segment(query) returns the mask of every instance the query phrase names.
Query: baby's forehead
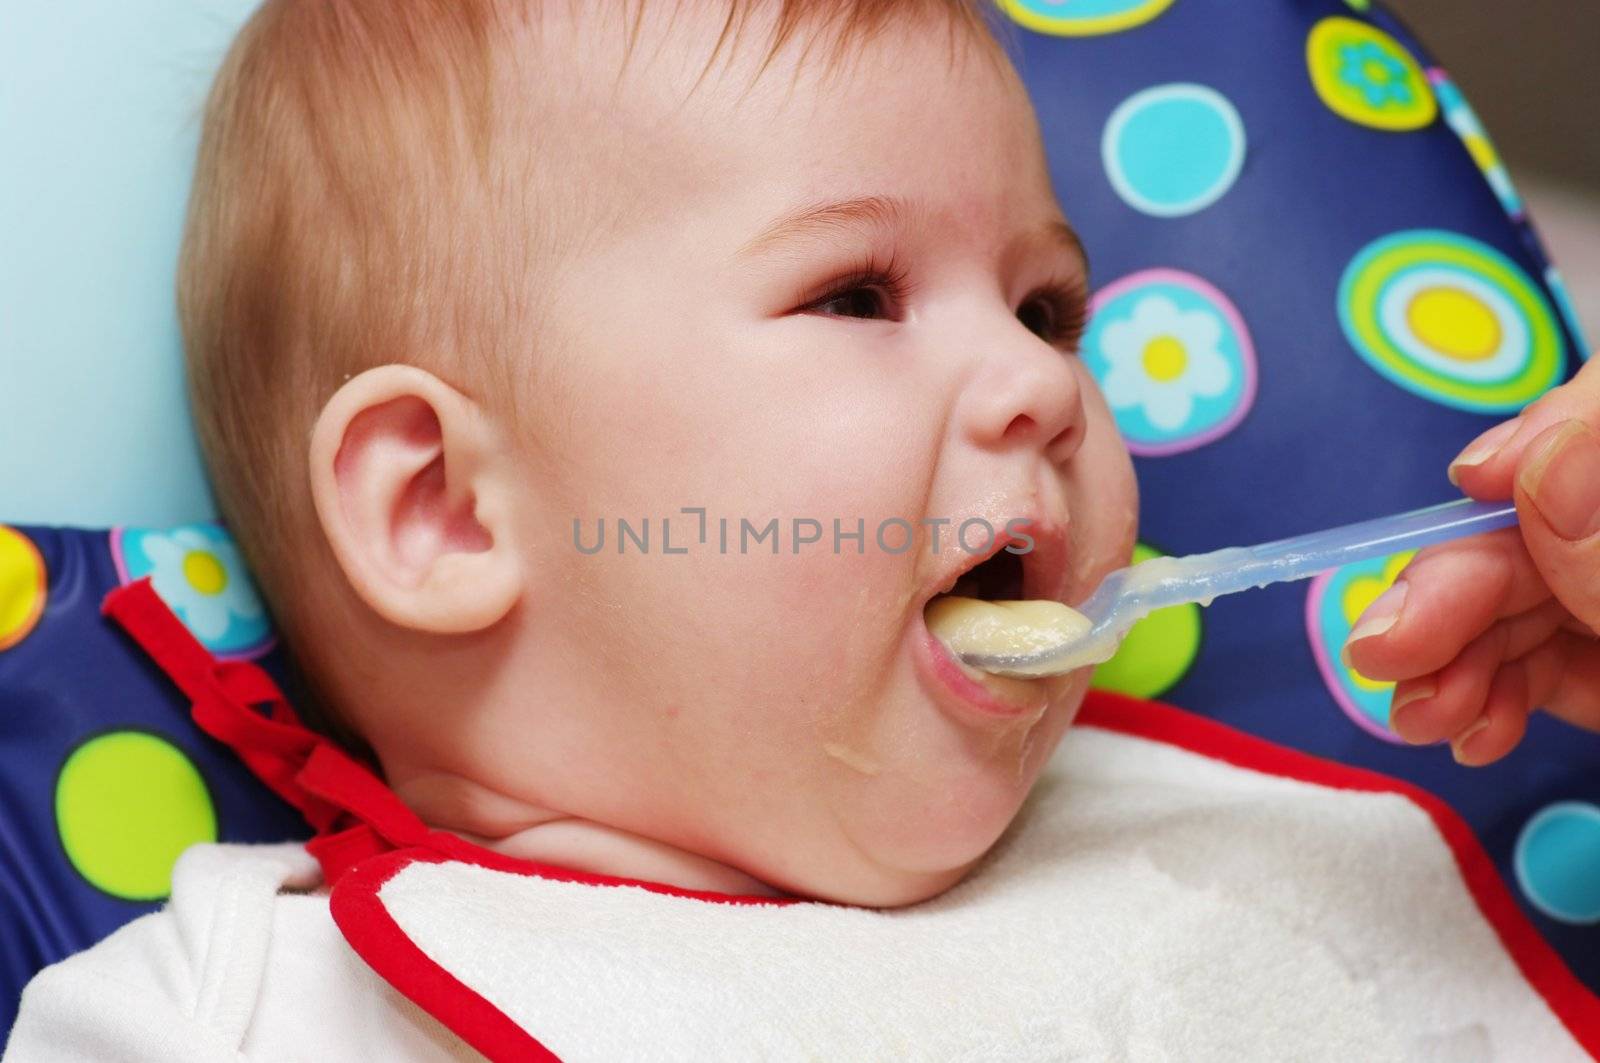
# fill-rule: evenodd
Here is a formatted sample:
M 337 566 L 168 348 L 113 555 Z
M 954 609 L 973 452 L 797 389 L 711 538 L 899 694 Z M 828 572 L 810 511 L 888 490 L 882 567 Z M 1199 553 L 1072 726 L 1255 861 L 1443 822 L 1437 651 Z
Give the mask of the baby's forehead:
M 717 182 L 758 179 L 761 165 L 787 173 L 799 168 L 817 171 L 816 199 L 858 178 L 874 161 L 907 156 L 903 141 L 915 124 L 936 126 L 969 137 L 968 144 L 950 142 L 951 154 L 970 156 L 985 150 L 982 139 L 1009 130 L 1010 151 L 1029 165 L 1042 163 L 1030 101 L 1000 47 L 979 21 L 968 26 L 955 12 L 966 6 L 951 0 L 927 0 L 913 4 L 884 4 L 891 11 L 870 27 L 820 17 L 785 25 L 777 13 L 805 4 L 733 4 L 744 16 L 731 22 L 727 3 L 644 3 L 636 22 L 625 22 L 606 4 L 532 27 L 519 66 L 518 91 L 537 103 L 526 132 L 531 153 L 560 142 L 541 162 L 591 167 L 613 197 L 651 197 Z M 938 161 L 923 177 L 929 183 L 960 173 L 961 158 Z M 870 5 L 837 3 L 809 6 L 854 11 Z M 866 195 L 880 190 L 858 186 L 850 191 Z
M 513 30 L 510 88 L 519 95 L 539 99 L 546 108 L 638 120 L 663 128 L 688 116 L 803 109 L 825 97 L 835 104 L 871 82 L 912 83 L 927 87 L 948 84 L 957 68 L 979 54 L 1018 91 L 1021 86 L 973 0 L 831 0 L 771 3 L 742 0 L 643 0 L 636 4 L 537 5 L 539 13 Z M 855 107 L 871 107 L 873 99 L 857 96 Z

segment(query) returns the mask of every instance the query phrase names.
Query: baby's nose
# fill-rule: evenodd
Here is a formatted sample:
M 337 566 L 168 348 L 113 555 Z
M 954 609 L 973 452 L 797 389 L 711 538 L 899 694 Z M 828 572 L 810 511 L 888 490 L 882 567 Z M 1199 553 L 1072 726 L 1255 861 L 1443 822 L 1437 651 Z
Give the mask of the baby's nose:
M 1084 406 L 1080 376 L 1072 364 L 1072 357 L 1042 340 L 1015 321 L 1014 328 L 987 353 L 962 398 L 960 413 L 963 430 L 974 443 L 987 449 L 1033 448 L 1041 451 L 1055 464 L 1069 460 L 1081 444 L 1084 433 Z

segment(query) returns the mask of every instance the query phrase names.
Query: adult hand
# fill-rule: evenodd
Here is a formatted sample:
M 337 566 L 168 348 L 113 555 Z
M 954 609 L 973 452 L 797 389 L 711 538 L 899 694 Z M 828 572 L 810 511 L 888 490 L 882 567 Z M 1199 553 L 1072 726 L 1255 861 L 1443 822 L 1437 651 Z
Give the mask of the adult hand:
M 1457 762 L 1481 766 L 1503 757 L 1523 738 L 1529 712 L 1540 707 L 1578 726 L 1600 731 L 1600 495 L 1600 358 L 1598 354 L 1571 381 L 1545 394 L 1515 418 L 1490 429 L 1466 447 L 1449 467 L 1449 478 L 1467 494 L 1482 501 L 1515 499 L 1520 526 L 1424 549 L 1402 570 L 1393 587 L 1370 605 L 1353 630 L 1344 649 L 1346 663 L 1371 679 L 1395 681 L 1389 727 L 1409 743 L 1449 741 Z

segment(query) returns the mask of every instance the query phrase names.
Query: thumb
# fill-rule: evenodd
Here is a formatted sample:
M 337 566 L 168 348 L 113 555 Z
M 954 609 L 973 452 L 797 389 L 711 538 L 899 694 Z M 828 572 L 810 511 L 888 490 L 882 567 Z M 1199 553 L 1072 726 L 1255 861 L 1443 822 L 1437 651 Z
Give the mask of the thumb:
M 1524 543 L 1544 579 L 1562 605 L 1593 632 L 1600 633 L 1600 438 L 1582 421 L 1569 419 L 1547 428 L 1529 443 L 1517 468 L 1515 496 Z

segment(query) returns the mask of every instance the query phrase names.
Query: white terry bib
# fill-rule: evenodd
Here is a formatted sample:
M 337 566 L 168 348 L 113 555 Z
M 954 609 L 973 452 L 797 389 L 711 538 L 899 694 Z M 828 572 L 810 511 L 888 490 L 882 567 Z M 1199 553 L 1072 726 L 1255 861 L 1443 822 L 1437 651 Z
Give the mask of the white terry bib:
M 968 880 L 933 900 L 898 910 L 873 910 L 812 903 L 773 906 L 722 904 L 641 889 L 557 881 L 453 862 L 408 864 L 377 888 L 377 902 L 417 948 L 564 1060 L 1227 1060 L 1536 1060 L 1545 1063 L 1589 1058 L 1518 969 L 1468 891 L 1448 847 L 1427 814 L 1403 795 L 1335 789 L 1248 770 L 1148 739 L 1082 726 L 1070 731 L 1015 822 Z

